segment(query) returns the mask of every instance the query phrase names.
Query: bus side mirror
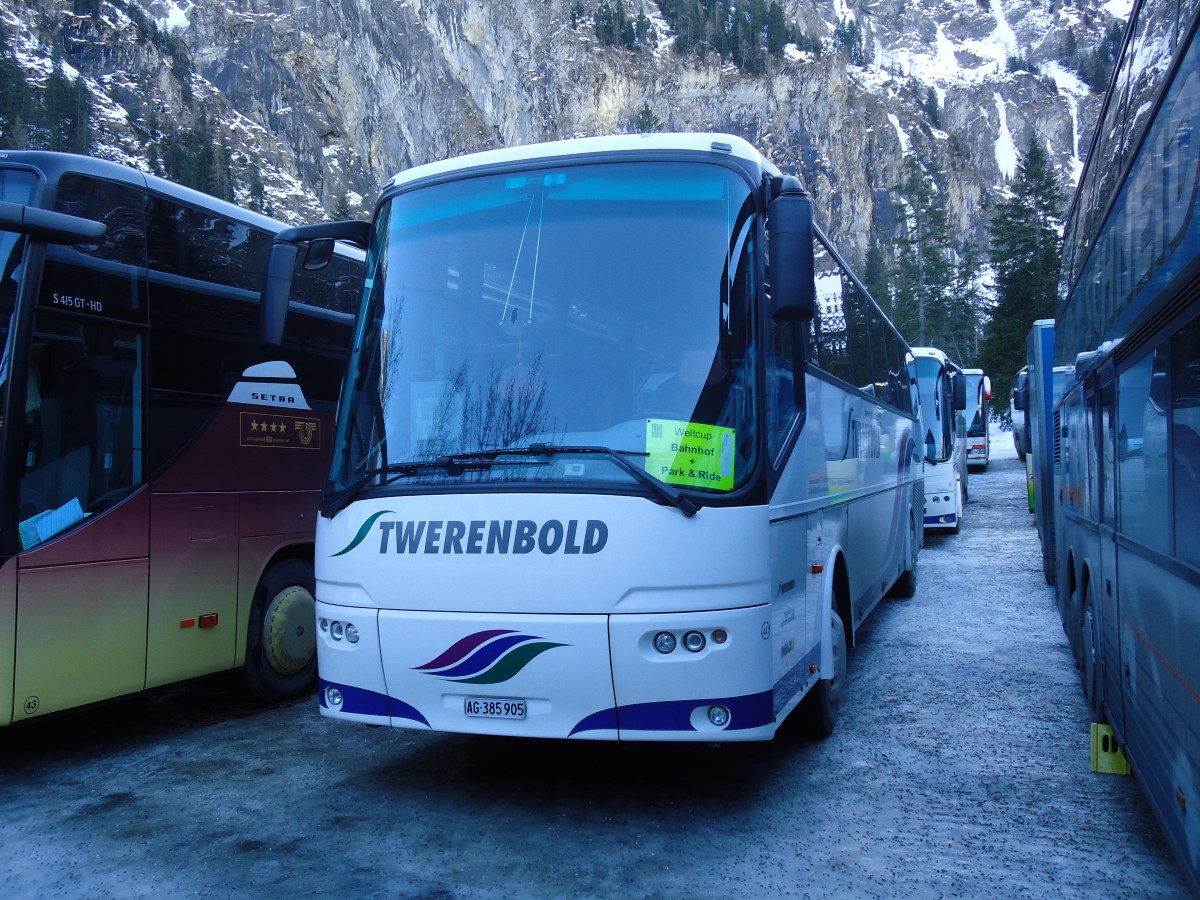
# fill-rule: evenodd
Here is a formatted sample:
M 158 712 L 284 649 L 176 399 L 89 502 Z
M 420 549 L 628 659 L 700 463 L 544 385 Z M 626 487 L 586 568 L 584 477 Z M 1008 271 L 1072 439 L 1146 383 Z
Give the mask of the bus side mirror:
M 319 239 L 310 242 L 305 253 L 302 266 L 305 271 L 316 271 L 322 269 L 329 264 L 334 255 L 335 242 L 331 239 Z
M 1012 405 L 1015 410 L 1023 412 L 1026 410 L 1026 391 L 1024 387 L 1014 388 L 1011 393 L 1012 399 Z
M 369 238 L 370 223 L 362 221 L 342 221 L 285 229 L 276 234 L 269 255 L 260 300 L 260 336 L 264 342 L 277 346 L 282 342 L 295 268 L 301 253 L 301 245 L 305 243 L 303 266 L 304 270 L 319 270 L 329 263 L 334 251 L 335 241 L 343 241 L 365 249 Z
M 279 346 L 282 342 L 295 266 L 299 253 L 299 248 L 296 244 L 275 241 L 272 246 L 268 257 L 260 305 L 260 315 L 261 337 L 263 341 L 274 346 Z
M 960 372 L 956 372 L 952 375 L 953 409 L 956 411 L 965 411 L 967 407 L 966 392 L 966 377 Z
M 810 321 L 814 316 L 816 305 L 815 301 L 812 200 L 800 189 L 798 180 L 786 178 L 784 188 L 768 207 L 768 215 L 771 298 L 771 317 L 778 321 Z

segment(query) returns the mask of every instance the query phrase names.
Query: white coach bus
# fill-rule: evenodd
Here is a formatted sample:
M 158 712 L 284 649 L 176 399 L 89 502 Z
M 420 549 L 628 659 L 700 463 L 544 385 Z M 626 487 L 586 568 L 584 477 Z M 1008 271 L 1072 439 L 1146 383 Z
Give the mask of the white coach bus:
M 832 731 L 856 630 L 885 594 L 913 595 L 920 531 L 920 450 L 914 439 L 915 390 L 906 367 L 906 344 L 816 227 L 804 189 L 742 140 L 728 135 L 656 135 L 583 139 L 486 152 L 407 170 L 384 186 L 367 238 L 368 270 L 317 539 L 318 661 L 321 712 L 331 718 L 438 731 L 607 740 L 740 741 L 770 739 L 792 711 L 803 732 L 820 736 Z M 326 238 L 362 235 L 363 223 L 325 223 L 281 234 L 276 251 L 284 284 L 294 256 Z
M 990 426 L 992 393 L 990 377 L 980 368 L 967 368 L 963 370 L 965 376 L 967 408 L 963 416 L 966 421 L 967 457 L 968 467 L 986 468 L 990 460 Z
M 929 529 L 948 529 L 957 533 L 961 525 L 968 496 L 967 480 L 968 476 L 966 430 L 962 413 L 966 408 L 966 384 L 962 369 L 940 350 L 932 347 L 912 348 L 915 372 L 914 379 L 918 386 L 924 449 L 924 528 Z

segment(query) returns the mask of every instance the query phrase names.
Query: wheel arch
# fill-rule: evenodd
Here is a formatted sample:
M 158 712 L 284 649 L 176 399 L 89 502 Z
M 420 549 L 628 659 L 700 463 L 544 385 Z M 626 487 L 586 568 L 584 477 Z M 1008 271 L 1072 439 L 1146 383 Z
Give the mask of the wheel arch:
M 250 617 L 258 591 L 266 574 L 276 566 L 290 559 L 300 560 L 312 570 L 315 560 L 315 547 L 312 536 L 280 535 L 267 538 L 247 538 L 240 542 L 238 581 L 238 617 L 236 633 L 236 644 L 235 667 L 243 666 L 245 662 Z

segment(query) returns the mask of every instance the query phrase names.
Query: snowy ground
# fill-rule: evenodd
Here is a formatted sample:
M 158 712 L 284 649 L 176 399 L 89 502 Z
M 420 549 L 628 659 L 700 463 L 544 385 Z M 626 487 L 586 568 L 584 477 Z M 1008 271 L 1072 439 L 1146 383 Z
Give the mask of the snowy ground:
M 312 700 L 264 711 L 247 704 L 226 678 L 0 734 L 0 881 L 7 897 L 317 896 L 442 898 L 535 897 L 1187 897 L 1181 876 L 1133 779 L 1090 772 L 1088 715 L 1038 556 L 1036 533 L 1025 507 L 1024 471 L 1007 435 L 999 434 L 987 472 L 971 474 L 971 501 L 961 534 L 930 537 L 920 557 L 916 599 L 885 602 L 873 615 L 851 660 L 849 693 L 836 733 L 823 743 L 788 740 L 723 748 L 505 741 L 334 724 L 317 716 Z

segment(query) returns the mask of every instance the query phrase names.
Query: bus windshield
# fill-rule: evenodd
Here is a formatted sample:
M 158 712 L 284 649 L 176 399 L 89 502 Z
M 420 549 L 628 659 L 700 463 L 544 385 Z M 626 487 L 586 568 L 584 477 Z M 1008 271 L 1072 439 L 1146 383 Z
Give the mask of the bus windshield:
M 921 424 L 926 458 L 932 461 L 942 461 L 949 458 L 953 437 L 949 399 L 945 394 L 947 380 L 943 377 L 944 364 L 934 357 L 919 357 L 914 361 L 921 393 Z
M 983 373 L 966 372 L 966 394 L 968 405 L 967 414 L 971 416 L 967 431 L 968 437 L 985 435 L 987 430 L 987 422 L 988 404 L 984 401 L 988 400 L 986 377 Z
M 579 164 L 475 176 L 414 188 L 385 199 L 376 220 L 358 339 L 343 398 L 344 409 L 329 490 L 387 483 L 393 488 L 550 482 L 609 491 L 652 479 L 678 490 L 724 493 L 743 485 L 756 464 L 754 311 L 759 225 L 750 185 L 736 172 L 717 165 L 676 161 Z

